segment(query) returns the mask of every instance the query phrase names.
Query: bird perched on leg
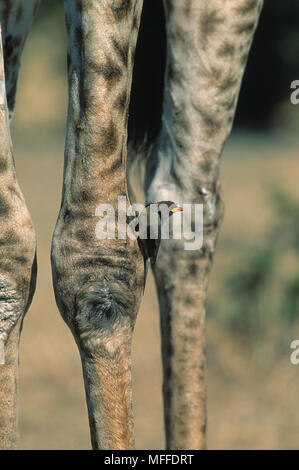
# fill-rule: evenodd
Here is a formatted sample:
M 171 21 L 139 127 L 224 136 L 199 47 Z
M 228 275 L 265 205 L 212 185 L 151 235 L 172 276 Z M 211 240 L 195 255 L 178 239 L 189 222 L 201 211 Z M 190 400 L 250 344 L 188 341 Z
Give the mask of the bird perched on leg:
M 183 208 L 172 201 L 161 201 L 154 203 L 147 203 L 143 211 L 138 216 L 138 222 L 135 227 L 135 230 L 139 232 L 138 241 L 144 257 L 144 289 L 148 270 L 149 262 L 150 260 L 152 268 L 155 265 L 161 240 L 162 230 L 162 223 L 169 222 L 169 217 L 173 215 L 174 213 L 183 211 Z M 163 219 L 167 215 L 167 220 Z

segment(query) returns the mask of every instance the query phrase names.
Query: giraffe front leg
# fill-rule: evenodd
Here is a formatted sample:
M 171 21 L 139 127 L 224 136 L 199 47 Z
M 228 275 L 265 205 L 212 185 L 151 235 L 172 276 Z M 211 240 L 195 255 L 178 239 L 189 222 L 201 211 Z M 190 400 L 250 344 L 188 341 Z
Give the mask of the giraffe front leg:
M 187 251 L 183 241 L 167 240 L 162 242 L 156 266 L 154 270 L 160 305 L 164 380 L 163 388 L 167 449 L 200 449 L 205 447 L 206 413 L 205 409 L 204 336 L 206 291 L 216 242 L 223 211 L 218 171 L 220 155 L 232 124 L 241 81 L 250 46 L 262 4 L 261 0 L 234 0 L 227 2 L 216 0 L 164 0 L 167 24 L 168 47 L 162 129 L 153 154 L 147 165 L 146 188 L 148 200 L 173 200 L 179 203 L 203 203 L 203 245 L 199 251 Z
M 25 314 L 31 302 L 35 286 L 36 271 L 35 252 L 35 232 L 22 194 L 16 178 L 9 127 L 9 120 L 4 81 L 3 53 L 0 27 L 0 225 L 1 229 L 0 234 L 0 449 L 14 449 L 18 447 L 18 351 L 21 325 Z
M 132 334 L 143 288 L 143 258 L 136 240 L 125 237 L 117 240 L 118 197 L 122 196 L 128 202 L 125 170 L 126 154 L 127 113 L 132 75 L 133 59 L 142 5 L 141 1 L 108 0 L 99 2 L 85 0 L 73 1 L 65 1 L 68 39 L 69 108 L 65 160 L 64 182 L 61 208 L 53 238 L 52 251 L 53 280 L 57 303 L 63 317 L 73 334 L 81 354 L 89 417 L 92 445 L 94 449 L 130 449 L 134 446 L 131 395 L 131 377 L 130 354 Z M 115 238 L 99 239 L 96 232 L 98 219 L 96 213 L 101 204 L 106 204 L 115 216 L 116 227 Z
M 26 39 L 33 19 L 38 9 L 40 0 L 0 0 L 0 20 L 2 27 L 2 34 L 4 54 L 4 59 L 6 79 L 6 88 L 8 108 L 11 117 L 14 108 L 18 77 L 22 54 Z

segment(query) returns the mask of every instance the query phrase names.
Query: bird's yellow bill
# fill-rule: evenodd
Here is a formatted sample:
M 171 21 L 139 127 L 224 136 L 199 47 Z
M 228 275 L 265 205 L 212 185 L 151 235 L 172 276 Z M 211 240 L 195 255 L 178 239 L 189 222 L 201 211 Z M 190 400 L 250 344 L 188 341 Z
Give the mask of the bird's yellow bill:
M 175 213 L 176 212 L 183 211 L 183 208 L 181 207 L 176 207 L 172 209 L 171 212 Z

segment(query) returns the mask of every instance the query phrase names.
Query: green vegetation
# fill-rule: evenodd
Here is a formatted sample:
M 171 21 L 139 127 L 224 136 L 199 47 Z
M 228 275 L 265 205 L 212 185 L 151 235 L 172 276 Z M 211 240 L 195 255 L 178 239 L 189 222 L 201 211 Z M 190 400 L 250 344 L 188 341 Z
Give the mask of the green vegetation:
M 282 190 L 272 192 L 272 197 L 274 212 L 274 222 L 271 226 L 268 235 L 264 239 L 263 246 L 255 246 L 249 247 L 245 254 L 240 257 L 238 263 L 224 281 L 225 291 L 225 301 L 213 308 L 227 327 L 246 333 L 251 333 L 263 330 L 263 326 L 270 320 L 275 318 L 286 324 L 292 324 L 299 316 L 299 200 L 296 200 Z M 287 268 L 290 263 L 283 263 L 287 255 L 291 261 L 291 264 L 295 266 L 294 270 Z

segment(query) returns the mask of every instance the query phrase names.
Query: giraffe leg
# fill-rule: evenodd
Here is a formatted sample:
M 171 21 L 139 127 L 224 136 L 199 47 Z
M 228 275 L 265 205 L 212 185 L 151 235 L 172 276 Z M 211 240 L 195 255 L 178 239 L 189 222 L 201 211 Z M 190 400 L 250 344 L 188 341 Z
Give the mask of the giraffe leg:
M 4 79 L 3 51 L 0 30 L 0 222 L 1 226 L 0 243 L 0 449 L 13 449 L 18 447 L 17 411 L 18 395 L 18 350 L 21 327 L 24 315 L 30 305 L 35 287 L 36 268 L 35 253 L 35 234 L 27 208 L 16 178 L 9 127 L 9 120 Z
M 132 424 L 130 352 L 132 334 L 143 288 L 143 258 L 136 240 L 126 239 L 98 239 L 96 235 L 96 209 L 101 203 L 109 204 L 118 217 L 118 196 L 122 196 L 128 201 L 125 171 L 127 115 L 131 84 L 134 53 L 143 1 L 109 0 L 98 2 L 65 0 L 68 37 L 68 58 L 69 102 L 63 191 L 61 208 L 53 237 L 52 250 L 53 281 L 58 307 L 63 317 L 73 334 L 81 356 L 88 409 L 92 444 L 94 449 L 128 449 L 134 447 Z
M 146 190 L 148 200 L 172 200 L 181 203 L 203 203 L 204 217 L 203 245 L 200 250 L 190 251 L 184 249 L 183 240 L 163 240 L 154 272 L 160 305 L 164 383 L 163 388 L 167 449 L 200 449 L 205 447 L 206 412 L 205 408 L 204 347 L 205 303 L 208 280 L 216 241 L 223 212 L 218 171 L 220 155 L 232 124 L 241 81 L 250 46 L 263 0 L 233 0 L 225 2 L 221 0 L 165 0 L 168 46 L 162 122 L 162 128 L 154 151 L 147 165 Z
M 21 58 L 25 41 L 33 19 L 38 8 L 40 0 L 0 0 L 0 20 L 2 27 L 2 37 L 4 53 L 4 62 L 6 82 L 6 87 L 7 101 L 10 117 L 14 109 L 18 75 L 21 62 Z

